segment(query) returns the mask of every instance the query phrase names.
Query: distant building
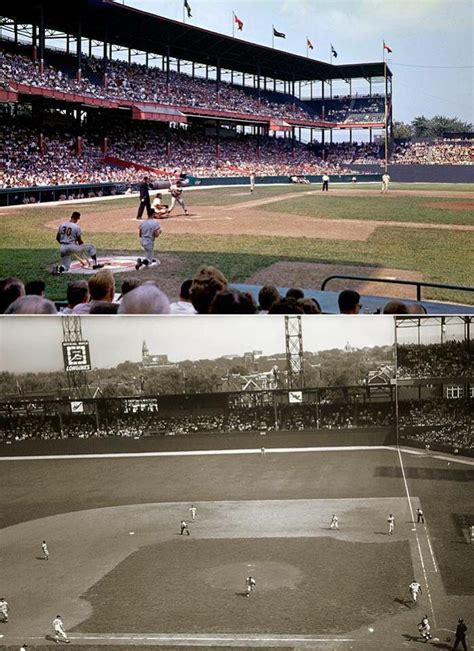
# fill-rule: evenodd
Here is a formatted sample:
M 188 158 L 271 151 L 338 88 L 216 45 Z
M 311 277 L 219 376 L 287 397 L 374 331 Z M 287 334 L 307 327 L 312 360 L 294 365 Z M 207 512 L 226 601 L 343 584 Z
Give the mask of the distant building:
M 170 367 L 175 365 L 169 363 L 167 355 L 154 355 L 150 354 L 148 347 L 144 339 L 142 347 L 142 364 L 143 368 L 147 368 Z

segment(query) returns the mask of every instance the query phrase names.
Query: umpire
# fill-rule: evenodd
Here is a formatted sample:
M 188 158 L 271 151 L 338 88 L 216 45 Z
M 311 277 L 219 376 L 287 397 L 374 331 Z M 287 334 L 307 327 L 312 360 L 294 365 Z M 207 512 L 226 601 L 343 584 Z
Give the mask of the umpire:
M 467 651 L 467 647 L 466 638 L 467 627 L 462 618 L 459 618 L 455 634 L 455 639 L 453 649 L 453 651 L 457 649 L 460 643 L 463 649 Z
M 136 219 L 140 220 L 142 217 L 145 208 L 146 208 L 148 217 L 154 212 L 151 207 L 149 192 L 150 187 L 149 184 L 149 177 L 144 177 L 142 182 L 139 187 L 140 197 L 140 202 Z

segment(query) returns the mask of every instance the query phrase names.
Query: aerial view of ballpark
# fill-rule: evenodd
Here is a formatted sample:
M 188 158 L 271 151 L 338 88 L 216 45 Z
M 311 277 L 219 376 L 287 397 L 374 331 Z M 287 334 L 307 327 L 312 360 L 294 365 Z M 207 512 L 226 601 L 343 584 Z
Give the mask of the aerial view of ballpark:
M 471 628 L 474 610 L 474 466 L 470 402 L 472 398 L 471 316 L 419 317 L 310 315 L 167 317 L 130 316 L 115 319 L 111 329 L 109 316 L 70 316 L 2 317 L 0 327 L 4 373 L 0 377 L 1 559 L 0 644 L 2 649 L 40 649 L 51 644 L 70 644 L 72 648 L 244 648 L 355 650 L 416 649 L 425 642 L 437 649 L 453 649 L 460 618 Z
M 300 287 L 327 313 L 339 313 L 338 292 L 351 288 L 363 297 L 365 313 L 467 313 L 473 311 L 473 234 L 474 144 L 472 79 L 473 61 L 473 16 L 471 0 L 406 0 L 284 1 L 212 0 L 92 0 L 33 2 L 5 0 L 2 4 L 0 70 L 1 149 L 0 156 L 0 278 L 17 277 L 24 283 L 40 280 L 58 310 L 67 305 L 67 285 L 104 269 L 114 274 L 118 294 L 122 281 L 155 281 L 170 300 L 177 300 L 182 283 L 208 264 L 218 268 L 235 291 L 249 291 L 256 302 L 261 286 Z M 22 304 L 11 309 L 29 313 L 36 308 Z

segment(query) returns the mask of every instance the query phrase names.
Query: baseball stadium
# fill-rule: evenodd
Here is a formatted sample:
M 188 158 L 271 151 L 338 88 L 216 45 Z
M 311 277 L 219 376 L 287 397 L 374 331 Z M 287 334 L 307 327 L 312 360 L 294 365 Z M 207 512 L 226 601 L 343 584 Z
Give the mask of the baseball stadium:
M 449 134 L 442 138 L 401 140 L 392 133 L 396 112 L 396 82 L 387 57 L 392 49 L 384 42 L 382 61 L 340 64 L 332 44 L 330 63 L 276 48 L 286 35 L 273 28 L 273 48 L 191 25 L 189 2 L 180 22 L 108 0 L 4 2 L 0 22 L 0 110 L 2 115 L 0 165 L 0 277 L 42 282 L 58 310 L 68 305 L 67 286 L 102 267 L 113 273 L 117 295 L 123 282 L 155 281 L 170 301 L 179 296 L 181 284 L 209 264 L 218 269 L 233 292 L 248 292 L 257 305 L 260 288 L 275 285 L 282 296 L 291 287 L 303 288 L 305 296 L 316 300 L 322 313 L 339 313 L 338 296 L 343 289 L 358 292 L 365 313 L 410 313 L 451 314 L 473 311 L 473 133 Z M 161 237 L 143 259 L 142 222 L 137 220 L 137 209 L 159 216 Z M 81 242 L 67 242 L 76 252 L 66 258 L 57 232 L 74 211 L 80 213 Z M 233 15 L 237 34 L 242 28 L 240 17 Z M 307 37 L 307 55 L 314 46 Z
M 0 429 L 1 505 L 1 599 L 8 603 L 8 621 L 0 621 L 0 648 L 36 650 L 56 645 L 52 621 L 59 612 L 70 648 L 90 651 L 97 649 L 253 648 L 373 651 L 415 649 L 428 640 L 430 648 L 452 649 L 458 620 L 470 621 L 474 608 L 473 559 L 474 531 L 471 316 L 377 318 L 378 337 L 353 330 L 354 320 L 365 320 L 367 330 L 374 326 L 375 317 L 296 316 L 258 317 L 203 317 L 208 323 L 196 333 L 195 319 L 126 317 L 138 351 L 145 335 L 140 358 L 125 350 L 123 334 L 107 327 L 108 317 L 66 316 L 44 325 L 45 317 L 14 317 L 0 320 L 5 359 L 19 370 L 1 375 Z M 21 372 L 15 346 L 38 349 L 38 358 L 65 360 L 62 371 Z M 188 341 L 192 330 L 202 360 L 176 362 L 169 346 L 169 333 Z M 221 325 L 226 320 L 224 349 L 208 339 Z M 113 367 L 102 367 L 106 348 L 121 362 Z M 246 353 L 233 356 L 239 335 L 245 338 Z M 422 589 L 414 602 L 408 588 L 416 580 Z M 426 641 L 418 626 L 425 618 L 430 622 Z M 262 351 L 248 349 L 263 342 L 262 337 L 273 342 Z M 254 590 L 246 591 L 246 576 L 255 580 Z M 393 514 L 396 523 L 390 530 L 386 520 Z

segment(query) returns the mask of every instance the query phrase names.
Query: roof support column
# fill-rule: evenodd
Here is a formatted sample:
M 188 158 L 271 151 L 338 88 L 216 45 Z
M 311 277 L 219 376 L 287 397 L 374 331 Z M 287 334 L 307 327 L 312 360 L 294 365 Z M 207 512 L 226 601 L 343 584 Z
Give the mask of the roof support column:
M 274 78 L 273 83 L 273 91 L 276 92 L 276 78 Z
M 219 103 L 220 84 L 221 78 L 221 70 L 220 57 L 217 57 L 216 76 L 216 101 L 218 105 Z
M 292 158 L 294 158 L 295 152 L 295 142 L 296 134 L 295 132 L 296 130 L 294 126 L 292 126 L 291 131 L 291 154 Z
M 194 80 L 195 76 L 195 63 L 193 60 L 192 65 L 192 73 L 191 75 Z
M 260 106 L 261 98 L 261 70 L 260 65 L 258 65 L 257 72 L 257 98 L 258 106 Z
M 32 26 L 32 60 L 35 61 L 37 60 L 37 27 L 35 22 Z
M 70 53 L 70 36 L 68 32 L 66 35 L 66 52 L 68 56 Z
M 167 52 L 165 61 L 166 71 L 166 93 L 168 97 L 170 93 L 170 47 L 168 44 L 167 48 Z
M 107 75 L 108 53 L 108 40 L 107 27 L 104 34 L 103 51 L 102 67 L 103 79 L 103 87 L 107 88 Z
M 16 47 L 18 44 L 18 23 L 16 19 L 14 19 L 14 41 Z
M 368 80 L 369 84 L 369 97 L 372 98 L 372 79 L 370 76 Z
M 43 4 L 41 3 L 39 7 L 39 53 L 39 69 L 41 75 L 44 70 L 44 61 L 45 39 L 44 14 Z
M 146 52 L 145 53 L 145 66 L 148 70 L 149 64 L 149 55 L 148 51 Z
M 296 109 L 296 105 L 295 98 L 296 100 L 295 93 L 295 80 L 293 76 L 293 79 L 291 83 L 291 91 L 293 99 L 292 105 L 293 109 L 293 111 L 294 113 Z
M 171 156 L 171 133 L 170 135 L 171 126 L 170 122 L 168 122 L 166 132 L 166 159 L 168 163 L 169 163 Z
M 79 82 L 81 80 L 82 72 L 82 23 L 80 17 L 79 19 L 77 29 L 76 59 L 77 65 L 76 74 L 76 78 Z
M 261 125 L 257 125 L 256 128 L 257 129 L 256 136 L 256 157 L 259 162 L 260 160 L 260 151 L 261 131 Z
M 216 123 L 216 166 L 219 167 L 220 153 L 220 120 L 217 120 Z
M 128 63 L 130 66 L 132 57 L 131 53 L 131 49 L 129 46 L 128 51 Z
M 373 142 L 373 130 L 371 126 L 369 129 L 369 141 L 371 145 Z
M 89 42 L 88 55 L 90 59 L 92 56 L 92 40 L 93 39 L 89 38 Z
M 242 86 L 245 87 L 245 74 L 243 71 L 242 76 Z
M 351 127 L 349 130 L 349 137 L 350 135 L 349 141 L 351 145 L 353 141 L 353 130 Z

